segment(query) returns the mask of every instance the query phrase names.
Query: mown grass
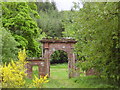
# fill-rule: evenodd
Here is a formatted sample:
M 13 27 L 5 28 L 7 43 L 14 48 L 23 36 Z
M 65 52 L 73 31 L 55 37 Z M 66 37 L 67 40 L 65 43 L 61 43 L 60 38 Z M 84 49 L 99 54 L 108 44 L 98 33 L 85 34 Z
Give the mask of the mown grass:
M 44 84 L 44 88 L 115 88 L 115 86 L 113 85 L 108 84 L 106 79 L 104 78 L 99 78 L 95 76 L 86 76 L 83 74 L 82 74 L 78 77 L 69 79 L 68 76 L 68 66 L 65 62 L 65 64 L 59 64 L 51 65 L 50 70 L 50 76 L 49 80 L 50 80 L 48 83 Z M 32 69 L 34 70 L 34 74 L 37 75 L 38 75 L 38 71 L 36 67 L 36 66 Z M 27 82 L 30 83 L 31 83 L 31 80 L 28 79 Z

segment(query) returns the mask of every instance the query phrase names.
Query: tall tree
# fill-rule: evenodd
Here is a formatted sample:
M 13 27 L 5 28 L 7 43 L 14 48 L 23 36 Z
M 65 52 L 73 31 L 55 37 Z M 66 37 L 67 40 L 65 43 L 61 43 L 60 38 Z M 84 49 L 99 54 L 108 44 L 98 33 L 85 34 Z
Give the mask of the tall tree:
M 39 19 L 37 19 L 38 25 L 42 30 L 44 32 L 49 36 L 52 37 L 62 37 L 62 31 L 64 31 L 63 24 L 62 26 L 62 22 L 63 16 L 62 18 L 62 13 L 58 12 L 58 11 L 54 2 L 50 3 L 51 2 L 40 2 L 38 3 L 37 3 L 39 14 L 41 18 Z
M 3 63 L 5 63 L 6 61 L 6 63 L 10 62 L 11 59 L 17 60 L 17 54 L 18 50 L 17 46 L 18 44 L 15 40 L 14 38 L 8 30 L 5 30 L 5 28 L 1 27 L 0 30 L 1 41 L 0 46 L 1 49 L 0 50 L 1 50 L 0 57 L 1 58 Z
M 57 10 L 55 2 L 49 3 L 51 2 L 36 2 L 36 4 L 38 8 L 38 12 L 42 11 L 47 12 L 50 10 Z
M 54 37 L 62 37 L 62 31 L 64 31 L 64 29 L 62 23 L 62 14 L 53 10 L 51 10 L 47 13 L 42 11 L 40 12 L 39 13 L 41 17 L 41 18 L 37 20 L 38 24 L 39 27 L 43 29 L 42 30 L 49 36 Z
M 107 76 L 107 78 L 113 78 L 113 80 L 118 81 L 120 81 L 120 75 L 118 72 L 120 69 L 120 65 L 117 63 L 119 63 L 120 55 L 119 51 L 120 49 L 120 45 L 118 41 L 119 39 L 119 35 L 120 31 L 118 29 L 118 18 L 119 14 L 118 9 L 119 11 L 118 3 L 116 2 L 102 2 L 100 3 L 85 3 L 83 8 L 78 12 L 73 11 L 72 13 L 71 11 L 72 16 L 70 20 L 71 21 L 65 20 L 64 22 L 65 32 L 63 32 L 65 36 L 69 37 L 69 36 L 77 39 L 78 41 L 77 45 L 76 46 L 76 52 L 81 62 L 80 65 L 83 70 L 88 70 L 86 69 L 94 68 L 99 71 L 101 75 Z
M 19 43 L 18 48 L 23 48 L 25 47 L 28 51 L 28 55 L 31 56 L 40 56 L 38 55 L 42 52 L 40 52 L 39 44 L 36 39 L 41 36 L 42 36 L 41 33 L 41 29 L 39 29 L 35 20 L 35 18 L 39 18 L 39 16 L 37 12 L 37 7 L 35 3 L 33 2 L 3 2 L 2 5 L 2 11 L 3 9 L 2 17 L 3 27 L 4 27 L 9 30 L 10 30 L 10 31 L 14 37 L 17 42 Z

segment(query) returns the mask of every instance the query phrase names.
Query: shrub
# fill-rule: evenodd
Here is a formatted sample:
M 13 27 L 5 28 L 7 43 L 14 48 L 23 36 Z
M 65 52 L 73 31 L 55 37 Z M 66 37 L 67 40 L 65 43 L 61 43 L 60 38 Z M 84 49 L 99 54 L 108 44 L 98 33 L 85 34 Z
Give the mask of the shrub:
M 0 47 L 1 51 L 0 54 L 0 58 L 2 58 L 2 62 L 5 63 L 6 61 L 6 63 L 10 62 L 11 58 L 14 58 L 15 61 L 17 59 L 17 55 L 18 49 L 17 48 L 18 44 L 15 40 L 11 33 L 10 34 L 9 30 L 6 30 L 6 29 L 2 27 L 1 29 L 0 27 L 0 40 L 1 38 L 0 43 Z
M 20 52 L 18 52 L 18 58 L 19 60 L 15 62 L 16 61 L 11 60 L 10 64 L 9 62 L 7 66 L 6 62 L 3 66 L 1 64 L 0 67 L 0 83 L 2 80 L 2 87 L 5 88 L 22 88 L 26 87 L 27 88 L 29 87 L 26 82 L 25 77 L 28 75 L 24 72 L 26 71 L 25 67 L 24 67 L 27 62 L 25 61 L 26 57 L 26 53 L 25 48 L 24 50 L 20 50 Z M 41 75 L 39 80 L 35 75 L 35 79 L 32 80 L 33 82 L 31 86 L 32 87 L 39 88 L 43 87 L 43 84 L 48 82 L 50 80 L 47 80 L 47 75 L 43 77 Z
M 51 56 L 50 64 L 51 63 L 52 64 L 59 63 L 63 63 L 68 62 L 67 52 L 66 54 L 66 52 L 61 50 L 58 50 L 54 52 Z
M 26 76 L 24 65 L 26 64 L 25 60 L 26 56 L 25 49 L 24 50 L 19 52 L 18 55 L 19 60 L 15 62 L 16 61 L 11 60 L 11 61 L 8 65 L 4 64 L 3 66 L 0 66 L 1 72 L 0 77 L 3 77 L 1 79 L 3 88 L 14 88 L 18 87 L 16 88 L 24 87 L 25 83 L 24 77 Z
M 47 75 L 43 77 L 41 75 L 39 80 L 39 78 L 35 76 L 35 78 L 33 80 L 33 86 L 37 88 L 42 88 L 44 83 L 46 83 L 50 81 L 48 80 L 47 79 L 48 75 Z

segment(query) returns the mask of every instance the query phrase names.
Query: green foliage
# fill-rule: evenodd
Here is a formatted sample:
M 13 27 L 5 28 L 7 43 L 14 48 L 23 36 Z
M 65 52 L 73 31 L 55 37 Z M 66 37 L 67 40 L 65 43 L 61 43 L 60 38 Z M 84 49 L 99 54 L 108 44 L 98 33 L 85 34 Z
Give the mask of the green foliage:
M 117 86 L 109 84 L 106 79 L 107 78 L 99 78 L 96 76 L 85 76 L 87 77 L 83 76 L 82 77 L 78 77 L 73 79 L 73 81 L 77 84 L 81 85 L 82 87 L 89 88 L 110 88 L 108 89 L 113 88 L 119 88 Z
M 76 12 L 75 11 L 71 12 L 67 12 L 72 16 L 70 16 L 64 20 L 63 25 L 64 23 L 65 31 L 62 33 L 67 37 L 71 37 L 75 38 L 78 42 L 75 47 L 76 47 L 75 50 L 79 60 L 80 60 L 80 66 L 83 70 L 87 70 L 93 67 L 93 68 L 97 69 L 100 74 L 103 75 L 107 76 L 107 78 L 112 79 L 115 81 L 119 81 L 120 79 L 120 75 L 118 72 L 120 69 L 120 65 L 118 64 L 119 62 L 120 56 L 119 49 L 120 51 L 119 38 L 120 32 L 118 29 L 118 14 L 119 16 L 118 9 L 118 3 L 116 2 L 103 2 L 99 3 L 85 3 L 83 8 Z
M 0 56 L 2 58 L 2 62 L 5 63 L 6 61 L 6 63 L 10 62 L 11 58 L 12 59 L 16 60 L 17 58 L 17 51 L 18 51 L 17 47 L 18 43 L 16 42 L 14 38 L 9 31 L 2 27 L 1 29 L 0 27 L 0 36 L 2 36 L 0 45 L 2 53 L 1 51 Z
M 42 11 L 47 12 L 49 12 L 51 10 L 57 10 L 55 3 L 56 2 L 49 3 L 51 2 L 36 2 L 36 4 L 38 8 L 38 12 Z
M 51 13 L 49 14 L 44 12 L 40 12 L 40 14 L 41 18 L 37 20 L 38 22 L 39 27 L 41 27 L 44 32 L 49 36 L 54 37 L 62 37 L 62 31 L 64 31 L 64 27 L 63 29 L 62 24 L 61 22 L 62 18 L 56 11 L 51 11 Z
M 39 16 L 37 12 L 37 7 L 35 3 L 33 2 L 3 2 L 2 5 L 3 12 L 2 16 L 3 26 L 4 27 L 10 30 L 10 31 L 15 39 L 19 44 L 18 43 L 18 48 L 26 48 L 28 53 L 28 56 L 33 56 L 35 57 L 40 56 L 41 51 L 39 47 L 40 46 L 38 41 L 37 41 L 39 37 L 43 37 L 45 36 L 41 33 L 41 29 L 39 29 L 35 20 L 37 18 L 39 18 Z
M 68 61 L 67 53 L 61 50 L 57 50 L 59 51 L 55 51 L 51 56 L 50 64 L 51 62 L 51 64 L 60 63 L 64 63 Z
M 44 3 L 40 2 L 41 3 L 37 3 L 38 7 L 39 14 L 41 18 L 39 19 L 37 19 L 38 26 L 42 29 L 42 31 L 46 33 L 48 36 L 53 37 L 62 37 L 62 31 L 64 31 L 63 24 L 62 26 L 62 22 L 63 16 L 62 18 L 62 13 L 58 12 L 55 7 L 55 5 L 49 2 Z

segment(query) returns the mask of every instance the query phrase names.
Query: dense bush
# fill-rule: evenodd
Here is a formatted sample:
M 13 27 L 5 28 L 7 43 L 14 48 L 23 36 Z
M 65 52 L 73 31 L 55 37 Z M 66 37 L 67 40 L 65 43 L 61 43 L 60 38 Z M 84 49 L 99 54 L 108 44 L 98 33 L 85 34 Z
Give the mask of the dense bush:
M 47 75 L 43 77 L 44 76 L 40 76 L 40 78 L 39 78 L 35 76 L 35 78 L 31 81 L 33 81 L 30 85 L 29 87 L 29 83 L 27 83 L 25 78 L 27 78 L 26 75 L 27 77 L 27 73 L 25 73 L 26 70 L 25 65 L 27 62 L 25 61 L 26 57 L 26 54 L 25 49 L 22 51 L 18 52 L 18 58 L 19 60 L 15 62 L 16 61 L 11 60 L 11 61 L 8 65 L 4 64 L 3 67 L 1 64 L 0 67 L 0 83 L 2 80 L 2 87 L 5 88 L 34 88 L 32 87 L 38 88 L 42 88 L 44 83 L 46 83 L 50 81 L 48 80 L 47 79 Z
M 61 50 L 57 50 L 59 51 L 55 51 L 51 56 L 50 62 L 51 64 L 60 63 L 64 63 L 68 61 L 67 53 Z
M 83 70 L 87 70 L 91 68 L 95 68 L 100 74 L 101 76 L 105 76 L 106 77 L 110 80 L 111 79 L 116 82 L 120 81 L 120 72 L 119 74 L 120 68 L 119 62 L 120 56 L 120 42 L 119 44 L 120 38 L 119 39 L 120 33 L 120 31 L 118 27 L 119 8 L 117 2 L 103 2 L 99 3 L 98 2 L 94 3 L 85 3 L 83 8 L 76 12 L 74 11 L 69 13 L 71 16 L 71 18 L 67 18 L 63 23 L 65 28 L 65 32 L 63 32 L 66 37 L 72 37 L 76 39 L 78 41 L 75 47 L 76 53 L 80 62 L 79 64 L 80 66 Z
M 25 60 L 26 56 L 25 50 L 21 51 L 18 53 L 18 55 L 19 61 L 16 61 L 16 62 L 12 60 L 8 65 L 4 64 L 4 65 L 0 67 L 1 71 L 0 73 L 0 77 L 2 77 L 0 81 L 2 81 L 2 87 L 7 88 L 17 88 L 24 87 L 25 86 L 25 82 L 24 77 L 26 76 L 25 69 L 24 65 L 26 64 Z
M 9 31 L 2 27 L 3 28 L 0 28 L 1 41 L 0 45 L 1 51 L 0 56 L 1 58 L 3 63 L 5 63 L 6 61 L 6 63 L 10 62 L 10 60 L 14 58 L 15 61 L 17 58 L 17 54 L 18 50 L 17 46 L 18 44 L 15 40 L 14 38 Z

